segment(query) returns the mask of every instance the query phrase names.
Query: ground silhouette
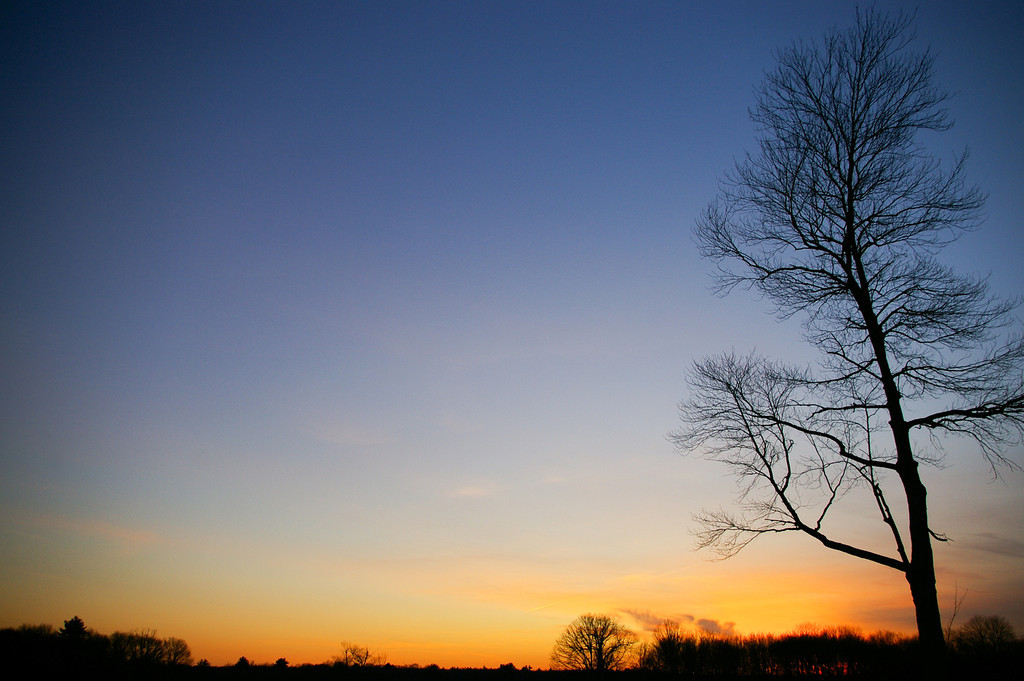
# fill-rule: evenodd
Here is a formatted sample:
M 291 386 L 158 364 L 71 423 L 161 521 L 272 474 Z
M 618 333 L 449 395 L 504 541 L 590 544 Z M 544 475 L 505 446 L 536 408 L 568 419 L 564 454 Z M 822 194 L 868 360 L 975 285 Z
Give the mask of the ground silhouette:
M 850 627 L 808 628 L 782 635 L 729 636 L 682 629 L 677 623 L 667 622 L 655 630 L 649 641 L 639 643 L 627 669 L 600 672 L 537 670 L 508 663 L 495 668 L 442 668 L 436 665 L 397 665 L 386 663 L 382 653 L 343 656 L 318 664 L 290 664 L 284 657 L 264 664 L 241 655 L 235 663 L 215 667 L 205 660 L 193 662 L 186 642 L 177 638 L 160 638 L 151 630 L 103 634 L 90 630 L 78 616 L 65 621 L 60 630 L 49 624 L 0 629 L 0 655 L 8 678 L 60 679 L 101 677 L 107 679 L 268 679 L 276 678 L 343 679 L 354 681 L 470 681 L 476 679 L 575 679 L 612 676 L 622 679 L 763 679 L 850 678 L 893 680 L 915 679 L 920 651 L 915 638 L 884 631 L 866 635 Z M 945 679 L 1016 679 L 1024 665 L 1024 643 L 1004 617 L 978 615 L 950 631 Z

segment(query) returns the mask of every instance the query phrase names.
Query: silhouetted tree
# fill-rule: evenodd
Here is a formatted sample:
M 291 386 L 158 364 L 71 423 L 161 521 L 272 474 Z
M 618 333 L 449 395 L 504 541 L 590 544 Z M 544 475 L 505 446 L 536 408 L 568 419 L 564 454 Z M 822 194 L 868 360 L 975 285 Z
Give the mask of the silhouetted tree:
M 115 632 L 109 636 L 112 650 L 116 658 L 132 664 L 156 664 L 164 661 L 164 642 L 157 637 L 155 630 L 139 630 L 130 632 Z
M 162 653 L 162 661 L 167 664 L 174 665 L 192 665 L 193 661 L 193 657 L 189 646 L 186 641 L 180 638 L 169 637 L 163 640 Z
M 612 671 L 627 668 L 630 662 L 630 654 L 637 641 L 636 635 L 613 618 L 605 615 L 585 614 L 576 618 L 557 639 L 551 654 L 552 669 L 569 670 Z
M 367 647 L 348 642 L 342 642 L 342 653 L 331 658 L 331 663 L 336 666 L 348 667 L 381 666 L 386 664 L 386 655 L 382 653 L 372 653 Z
M 727 558 L 761 535 L 792 531 L 804 533 L 829 548 L 900 571 L 909 582 L 921 644 L 934 651 L 945 647 L 936 591 L 932 538 L 945 539 L 929 526 L 927 497 L 918 466 L 927 460 L 915 448 L 913 433 L 954 434 L 972 437 L 993 468 L 1008 463 L 1001 446 L 1020 441 L 1024 424 L 1024 344 L 1020 336 L 1004 337 L 1015 304 L 992 297 L 984 280 L 959 275 L 936 259 L 936 252 L 975 226 L 984 196 L 964 183 L 964 155 L 948 169 L 926 154 L 915 139 L 919 131 L 945 131 L 951 124 L 943 106 L 949 96 L 933 84 L 933 55 L 910 53 L 910 18 L 889 18 L 871 10 L 859 14 L 853 29 L 829 33 L 822 44 L 798 43 L 778 54 L 778 67 L 766 76 L 751 116 L 759 131 L 759 150 L 739 164 L 696 224 L 696 236 L 703 254 L 718 263 L 720 292 L 739 286 L 754 288 L 774 304 L 780 318 L 803 316 L 806 340 L 822 354 L 817 370 L 794 367 L 755 356 L 723 355 L 696 362 L 690 378 L 691 397 L 680 406 L 684 427 L 673 436 L 683 452 L 697 451 L 729 465 L 741 481 L 742 512 L 706 511 L 699 515 L 698 547 L 715 547 Z M 826 518 L 854 485 L 867 493 L 893 542 L 890 551 L 837 540 Z M 884 490 L 900 488 L 906 507 L 906 520 L 899 520 Z
M 60 644 L 60 656 L 65 666 L 67 673 L 72 674 L 90 668 L 96 668 L 109 663 L 110 642 L 108 637 L 96 633 L 89 629 L 80 617 L 76 616 L 65 621 L 57 634 L 57 640 Z
M 63 625 L 59 631 L 60 637 L 69 640 L 80 640 L 86 638 L 89 632 L 83 620 L 76 615 L 72 618 L 64 621 Z
M 962 626 L 954 630 L 954 639 L 958 648 L 970 652 L 989 652 L 1003 649 L 1015 643 L 1017 638 L 1013 627 L 1006 618 L 999 616 L 983 616 L 977 615 L 972 617 Z
M 685 671 L 690 673 L 694 672 L 697 653 L 697 636 L 682 631 L 678 622 L 667 620 L 655 628 L 651 642 L 644 650 L 641 661 L 641 666 L 646 669 L 678 675 Z

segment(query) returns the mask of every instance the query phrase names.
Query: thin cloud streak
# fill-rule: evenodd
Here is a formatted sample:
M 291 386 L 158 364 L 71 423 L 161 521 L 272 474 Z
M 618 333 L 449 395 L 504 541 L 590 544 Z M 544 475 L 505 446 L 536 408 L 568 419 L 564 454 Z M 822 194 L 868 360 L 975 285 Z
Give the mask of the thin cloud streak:
M 572 597 L 544 604 L 543 605 L 528 609 L 526 612 L 530 613 L 551 608 L 560 605 L 580 600 L 583 597 Z
M 69 532 L 83 537 L 96 538 L 119 544 L 126 547 L 133 548 L 171 544 L 170 540 L 150 530 L 142 530 L 112 523 L 103 520 L 70 518 L 62 516 L 52 516 L 40 515 L 22 521 L 26 526 L 38 529 L 55 530 Z
M 993 533 L 976 533 L 960 541 L 967 548 L 1004 557 L 1019 558 L 1024 557 L 1024 542 L 1004 536 L 1000 536 Z
M 446 495 L 455 498 L 482 498 L 494 496 L 494 487 L 483 485 L 467 485 L 451 491 Z

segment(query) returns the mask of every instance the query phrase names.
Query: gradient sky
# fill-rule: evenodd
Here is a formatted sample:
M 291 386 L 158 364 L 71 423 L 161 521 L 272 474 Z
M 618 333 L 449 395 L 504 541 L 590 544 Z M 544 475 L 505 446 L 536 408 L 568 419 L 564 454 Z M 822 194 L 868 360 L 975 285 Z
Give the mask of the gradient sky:
M 571 618 L 588 610 L 616 614 L 637 631 L 664 617 L 746 633 L 788 630 L 807 622 L 913 631 L 910 594 L 900 574 L 821 548 L 800 536 L 766 540 L 726 563 L 693 551 L 691 514 L 706 506 L 730 505 L 735 487 L 723 468 L 676 454 L 667 440 L 693 359 L 733 348 L 810 361 L 797 324 L 778 324 L 752 295 L 711 296 L 709 267 L 694 250 L 689 230 L 723 174 L 755 141 L 747 110 L 775 49 L 853 22 L 856 2 L 229 2 L 7 3 L 0 12 L 0 282 L 0 626 L 61 621 L 77 614 L 101 633 L 144 627 L 187 639 L 198 659 L 321 662 L 350 640 L 384 652 L 393 663 L 545 666 L 553 639 Z M 946 253 L 965 270 L 987 274 L 1000 295 L 1024 292 L 1024 125 L 1024 2 L 879 2 L 879 8 L 918 10 L 918 44 L 936 49 L 938 81 L 953 91 L 954 131 L 924 140 L 944 160 L 970 146 L 969 177 L 989 193 L 985 225 Z M 973 447 L 952 441 L 944 470 L 925 471 L 936 528 L 956 541 L 936 547 L 941 604 L 967 589 L 962 614 L 1003 614 L 1024 632 L 1024 499 L 1019 472 L 995 481 Z M 852 509 L 843 533 L 869 542 L 879 528 Z

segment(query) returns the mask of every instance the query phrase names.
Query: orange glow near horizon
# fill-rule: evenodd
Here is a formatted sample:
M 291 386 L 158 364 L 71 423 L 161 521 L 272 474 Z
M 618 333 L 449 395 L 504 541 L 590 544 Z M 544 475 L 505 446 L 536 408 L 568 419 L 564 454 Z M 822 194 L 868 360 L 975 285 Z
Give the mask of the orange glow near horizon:
M 666 618 L 690 628 L 705 627 L 739 634 L 788 633 L 805 624 L 914 633 L 913 610 L 904 578 L 897 572 L 825 550 L 797 535 L 754 544 L 734 559 L 716 562 L 682 548 L 662 555 L 650 551 L 593 558 L 560 555 L 489 553 L 472 549 L 431 556 L 414 549 L 361 559 L 314 551 L 303 554 L 271 553 L 258 544 L 174 539 L 173 535 L 103 522 L 68 521 L 48 516 L 15 518 L 20 530 L 7 536 L 11 547 L 23 547 L 2 568 L 21 588 L 8 592 L 0 605 L 0 626 L 60 622 L 77 614 L 100 634 L 144 628 L 188 640 L 195 657 L 218 665 L 234 663 L 240 656 L 265 664 L 284 657 L 294 664 L 326 662 L 341 651 L 342 642 L 353 642 L 385 655 L 391 663 L 491 668 L 506 663 L 545 669 L 553 640 L 575 616 L 587 612 L 611 614 L 642 635 Z M 979 554 L 967 544 L 940 545 L 940 603 L 951 604 L 953 587 L 977 584 L 977 574 L 963 569 L 978 563 Z M 56 567 L 69 550 L 76 556 L 76 570 L 35 571 L 16 558 L 31 552 Z M 999 612 L 1001 593 L 974 588 L 968 602 L 975 612 Z M 1013 579 L 1015 559 L 988 553 L 985 571 L 996 579 Z M 989 503 L 1002 504 L 1003 491 L 986 495 Z
M 249 579 L 235 583 L 232 591 L 213 592 L 201 585 L 190 595 L 179 593 L 172 602 L 156 593 L 145 594 L 145 584 L 111 584 L 109 593 L 94 592 L 91 599 L 77 601 L 67 613 L 59 589 L 30 609 L 61 613 L 49 619 L 55 625 L 76 614 L 100 633 L 154 627 L 159 635 L 181 637 L 190 643 L 195 659 L 205 658 L 215 665 L 231 664 L 242 655 L 257 663 L 269 663 L 283 656 L 293 664 L 326 662 L 341 651 L 342 642 L 353 642 L 384 654 L 393 665 L 436 664 L 446 667 L 495 667 L 506 662 L 546 669 L 551 644 L 567 623 L 583 612 L 611 613 L 643 636 L 661 619 L 676 619 L 686 627 L 715 626 L 740 634 L 792 632 L 800 624 L 851 625 L 870 631 L 879 628 L 907 630 L 863 615 L 867 612 L 894 612 L 910 617 L 909 595 L 903 592 L 899 574 L 866 575 L 857 562 L 819 558 L 818 566 L 804 570 L 787 563 L 757 570 L 747 558 L 719 563 L 697 562 L 685 571 L 625 574 L 609 579 L 598 565 L 578 572 L 571 589 L 559 575 L 514 576 L 514 564 L 490 573 L 476 571 L 481 564 L 411 577 L 399 569 L 362 575 L 358 593 L 318 591 L 313 585 L 267 583 Z M 781 560 L 768 548 L 750 557 L 754 560 Z M 406 591 L 389 591 L 391 583 L 408 583 Z M 130 599 L 118 604 L 115 593 L 130 594 Z M 8 618 L 17 608 L 4 609 Z M 316 581 L 321 589 L 330 582 Z

